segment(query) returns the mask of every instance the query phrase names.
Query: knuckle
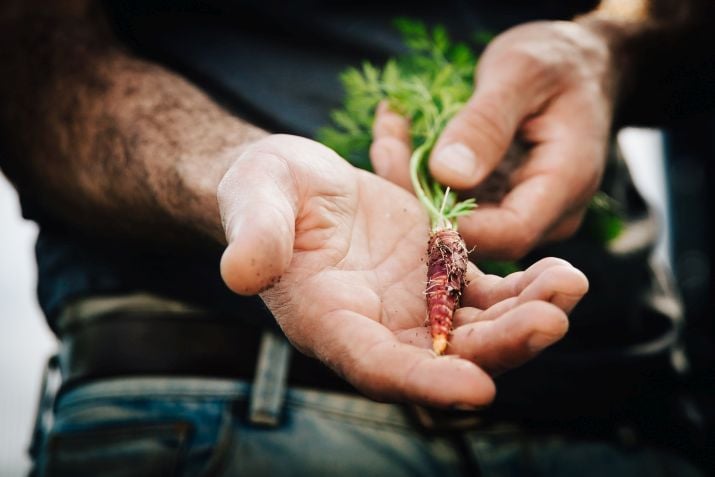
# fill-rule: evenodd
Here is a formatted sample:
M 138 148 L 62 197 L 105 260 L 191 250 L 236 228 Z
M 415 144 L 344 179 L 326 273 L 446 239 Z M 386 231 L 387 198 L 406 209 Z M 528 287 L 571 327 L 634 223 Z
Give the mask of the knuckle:
M 500 60 L 505 66 L 507 74 L 505 78 L 511 81 L 510 89 L 516 90 L 531 87 L 535 85 L 555 84 L 563 80 L 564 69 L 555 64 L 553 52 L 543 51 L 543 45 L 536 42 L 522 43 L 507 49 L 502 53 Z
M 509 63 L 514 69 L 530 74 L 528 76 L 542 74 L 549 69 L 549 64 L 545 59 L 547 57 L 537 50 L 537 46 L 532 43 L 521 43 L 520 46 L 516 46 L 504 52 L 503 57 L 503 61 Z

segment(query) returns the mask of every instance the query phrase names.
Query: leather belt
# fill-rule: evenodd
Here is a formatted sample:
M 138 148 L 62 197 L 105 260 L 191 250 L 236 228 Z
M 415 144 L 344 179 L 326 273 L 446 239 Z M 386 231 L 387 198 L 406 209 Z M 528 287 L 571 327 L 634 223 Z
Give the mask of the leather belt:
M 93 379 L 146 375 L 195 376 L 252 380 L 255 371 L 256 361 L 262 329 L 248 326 L 235 317 L 218 317 L 201 313 L 170 313 L 152 312 L 130 313 L 122 312 L 106 314 L 66 330 L 62 335 L 59 363 L 65 388 Z M 341 392 L 356 392 L 352 387 L 319 362 L 294 352 L 287 381 L 292 385 Z
M 221 317 L 199 312 L 172 313 L 143 311 L 131 312 L 122 311 L 103 314 L 65 329 L 62 335 L 58 364 L 62 378 L 62 391 L 88 381 L 106 378 L 137 376 L 195 376 L 253 381 L 263 328 L 250 327 L 235 317 Z M 496 424 L 509 422 L 491 417 L 489 412 L 432 409 L 411 405 L 405 408 L 416 426 L 430 432 L 457 432 L 472 429 L 487 429 Z M 293 352 L 288 373 L 288 385 L 344 393 L 358 393 L 355 389 L 318 361 Z
M 64 390 L 95 379 L 134 376 L 195 376 L 246 380 L 253 381 L 263 329 L 249 326 L 235 317 L 220 317 L 200 312 L 124 311 L 105 313 L 64 329 L 58 361 Z M 319 362 L 298 353 L 292 353 L 288 377 L 289 385 L 343 393 L 358 393 L 355 389 Z M 481 421 L 477 413 L 431 409 L 419 406 L 408 406 L 406 410 L 418 427 L 431 432 L 454 431 L 477 427 Z

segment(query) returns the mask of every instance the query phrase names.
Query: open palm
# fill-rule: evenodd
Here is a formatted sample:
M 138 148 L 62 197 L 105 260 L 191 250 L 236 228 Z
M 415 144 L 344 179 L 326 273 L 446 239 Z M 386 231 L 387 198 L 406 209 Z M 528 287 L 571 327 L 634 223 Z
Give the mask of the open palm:
M 372 174 L 355 169 L 320 144 L 293 136 L 272 136 L 256 144 L 241 156 L 222 183 L 219 198 L 229 243 L 221 265 L 226 284 L 241 294 L 260 293 L 287 336 L 300 350 L 325 362 L 366 394 L 379 399 L 415 401 L 435 405 L 484 405 L 492 400 L 495 390 L 489 374 L 519 365 L 562 336 L 567 328 L 566 314 L 588 288 L 585 276 L 565 262 L 549 258 L 522 272 L 503 279 L 480 274 L 473 266 L 467 274 L 471 281 L 455 319 L 456 325 L 448 352 L 452 356 L 436 357 L 431 351 L 431 341 L 425 324 L 426 312 L 424 289 L 426 278 L 425 252 L 429 233 L 427 218 L 413 195 Z

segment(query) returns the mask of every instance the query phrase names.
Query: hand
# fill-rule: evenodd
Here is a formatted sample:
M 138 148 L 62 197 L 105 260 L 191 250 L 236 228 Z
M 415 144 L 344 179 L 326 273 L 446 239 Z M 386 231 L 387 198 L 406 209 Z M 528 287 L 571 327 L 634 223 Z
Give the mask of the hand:
M 324 362 L 365 394 L 381 400 L 404 400 L 440 406 L 458 405 L 483 406 L 492 401 L 495 391 L 490 374 L 521 364 L 563 336 L 567 328 L 566 314 L 586 291 L 587 281 L 581 273 L 562 260 L 548 259 L 523 272 L 502 279 L 481 274 L 472 266 L 467 277 L 472 280 L 464 296 L 464 303 L 475 308 L 461 308 L 456 316 L 457 325 L 448 352 L 454 356 L 435 357 L 425 324 L 426 310 L 424 291 L 426 276 L 425 254 L 428 237 L 428 219 L 413 195 L 372 174 L 354 168 L 327 148 L 307 139 L 276 134 L 251 145 L 232 166 L 220 184 L 218 196 L 228 243 L 221 265 L 222 276 L 230 288 L 241 294 L 260 294 L 290 341 L 301 351 Z
M 609 51 L 604 40 L 580 25 L 569 22 L 539 22 L 518 26 L 497 37 L 487 48 L 479 61 L 476 91 L 466 106 L 447 126 L 434 148 L 429 164 L 432 175 L 440 182 L 458 190 L 466 190 L 482 183 L 497 168 L 513 140 L 518 137 L 529 145 L 527 156 L 519 167 L 510 174 L 507 194 L 497 203 L 481 203 L 474 213 L 459 220 L 460 231 L 469 245 L 477 245 L 481 255 L 499 258 L 519 258 L 541 242 L 567 238 L 578 229 L 592 195 L 596 192 L 604 170 L 612 112 L 613 95 Z M 408 122 L 382 105 L 376 117 L 371 157 L 375 172 L 404 187 L 409 187 L 408 163 L 410 154 Z

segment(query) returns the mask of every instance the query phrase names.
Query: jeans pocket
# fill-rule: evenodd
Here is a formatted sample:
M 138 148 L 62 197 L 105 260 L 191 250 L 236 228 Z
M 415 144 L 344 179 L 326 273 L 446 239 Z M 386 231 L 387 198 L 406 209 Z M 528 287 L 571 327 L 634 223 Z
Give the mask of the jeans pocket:
M 178 422 L 140 423 L 126 423 L 109 427 L 63 431 L 50 435 L 47 443 L 44 470 L 40 475 L 51 476 L 71 476 L 75 477 L 90 476 L 120 477 L 127 476 L 139 477 L 148 476 L 168 476 L 176 474 L 181 455 L 191 431 L 190 423 Z

